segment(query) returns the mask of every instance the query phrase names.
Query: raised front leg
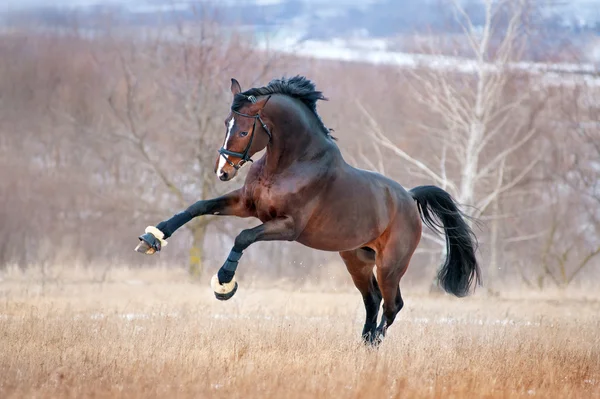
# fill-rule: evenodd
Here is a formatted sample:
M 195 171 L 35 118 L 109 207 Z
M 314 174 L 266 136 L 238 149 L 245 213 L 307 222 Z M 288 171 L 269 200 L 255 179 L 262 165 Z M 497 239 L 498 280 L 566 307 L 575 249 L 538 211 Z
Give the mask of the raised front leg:
M 148 254 L 153 254 L 161 250 L 162 247 L 167 245 L 166 239 L 170 237 L 175 231 L 194 218 L 200 216 L 209 214 L 244 217 L 248 217 L 252 216 L 250 212 L 246 207 L 241 198 L 241 190 L 237 190 L 217 198 L 208 200 L 201 200 L 195 203 L 183 211 L 176 214 L 167 220 L 161 222 L 155 226 L 149 226 L 145 229 L 145 233 L 139 237 L 140 242 L 136 248 L 136 251 Z
M 291 217 L 287 217 L 269 221 L 252 229 L 243 230 L 236 238 L 232 249 L 225 263 L 211 280 L 211 286 L 215 293 L 216 298 L 220 300 L 225 300 L 229 299 L 235 294 L 238 285 L 234 278 L 238 263 L 244 250 L 253 243 L 259 241 L 292 241 L 296 239 L 300 232 L 300 227 Z

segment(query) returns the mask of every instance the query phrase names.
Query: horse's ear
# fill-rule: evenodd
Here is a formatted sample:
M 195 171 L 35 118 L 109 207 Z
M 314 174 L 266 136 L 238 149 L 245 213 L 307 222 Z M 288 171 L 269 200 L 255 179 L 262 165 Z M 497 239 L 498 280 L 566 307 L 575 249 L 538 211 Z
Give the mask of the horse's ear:
M 235 78 L 231 78 L 231 91 L 234 96 L 237 94 L 241 93 L 241 87 L 239 83 Z

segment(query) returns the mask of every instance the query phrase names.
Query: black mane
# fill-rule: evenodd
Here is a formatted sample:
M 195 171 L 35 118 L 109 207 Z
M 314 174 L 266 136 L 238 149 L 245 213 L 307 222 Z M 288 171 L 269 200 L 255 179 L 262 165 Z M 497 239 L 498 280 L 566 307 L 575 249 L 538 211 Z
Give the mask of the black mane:
M 247 96 L 252 96 L 256 97 L 274 94 L 283 94 L 299 100 L 309 108 L 317 118 L 324 134 L 333 139 L 330 133 L 331 130 L 326 127 L 317 112 L 316 107 L 318 100 L 322 100 L 327 101 L 322 92 L 316 90 L 315 84 L 305 77 L 297 75 L 291 78 L 274 79 L 269 82 L 267 86 L 256 88 L 252 88 L 244 92 L 235 95 L 232 105 L 232 110 L 239 111 L 242 107 L 250 102 Z

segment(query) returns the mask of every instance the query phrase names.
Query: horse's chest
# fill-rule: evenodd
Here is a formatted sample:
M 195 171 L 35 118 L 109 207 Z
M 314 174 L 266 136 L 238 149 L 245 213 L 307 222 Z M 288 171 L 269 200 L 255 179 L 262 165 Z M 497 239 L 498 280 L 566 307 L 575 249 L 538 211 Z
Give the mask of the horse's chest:
M 254 188 L 250 199 L 256 212 L 258 218 L 263 221 L 270 220 L 275 218 L 285 216 L 288 202 L 287 195 L 282 193 L 276 186 L 263 186 L 259 185 Z

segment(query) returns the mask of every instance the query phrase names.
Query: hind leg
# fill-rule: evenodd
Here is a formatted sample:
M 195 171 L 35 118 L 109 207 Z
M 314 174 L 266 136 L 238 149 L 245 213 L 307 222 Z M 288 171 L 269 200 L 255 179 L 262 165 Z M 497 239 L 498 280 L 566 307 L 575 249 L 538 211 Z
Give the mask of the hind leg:
M 361 249 L 351 251 L 339 252 L 351 276 L 356 287 L 360 292 L 362 296 L 366 312 L 366 318 L 362 334 L 362 337 L 365 343 L 373 343 L 377 336 L 376 332 L 378 315 L 382 297 L 377 281 L 373 273 L 374 259 L 369 259 L 370 254 L 359 254 L 358 251 L 365 251 Z
M 414 250 L 401 252 L 395 250 L 395 248 L 389 248 L 389 250 L 384 250 L 381 257 L 378 256 L 377 265 L 377 278 L 383 298 L 383 316 L 379 325 L 376 331 L 379 342 L 385 335 L 387 330 L 393 323 L 397 315 L 404 306 L 404 302 L 401 295 L 399 284 L 402 277 L 406 271 Z
M 397 315 L 404 306 L 404 302 L 402 298 L 401 293 L 398 282 L 395 294 L 386 295 L 387 299 L 384 298 L 383 312 L 384 314 L 379 325 L 376 330 L 376 333 L 378 341 L 381 341 L 385 336 L 387 329 L 394 321 Z M 391 286 L 386 288 L 386 292 L 394 292 Z

